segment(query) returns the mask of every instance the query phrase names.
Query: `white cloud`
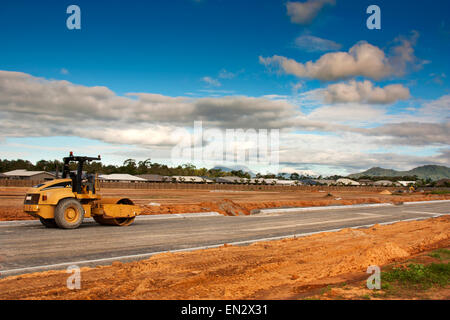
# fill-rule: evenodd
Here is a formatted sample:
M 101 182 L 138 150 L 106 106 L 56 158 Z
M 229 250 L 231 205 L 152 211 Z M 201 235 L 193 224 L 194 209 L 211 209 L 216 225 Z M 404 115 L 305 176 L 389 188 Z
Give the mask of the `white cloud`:
M 432 73 L 428 75 L 433 79 L 431 81 L 440 85 L 443 85 L 444 83 L 444 81 L 447 77 L 445 73 L 435 74 L 436 73 Z
M 218 77 L 222 79 L 233 79 L 236 75 L 236 73 L 230 72 L 225 69 L 222 69 L 219 73 Z
M 376 166 L 388 168 L 407 170 L 417 166 L 427 164 L 450 165 L 449 148 L 443 148 L 437 152 L 432 156 L 421 156 L 422 147 L 410 146 L 403 147 L 404 153 L 399 152 L 398 147 L 394 145 L 390 146 L 383 146 L 383 150 L 379 150 L 383 141 L 383 137 L 361 135 L 357 133 L 344 133 L 336 135 L 296 134 L 288 133 L 281 136 L 283 143 L 280 150 L 280 157 L 281 165 L 292 167 L 298 166 L 307 167 L 319 165 L 320 166 L 329 166 L 337 168 L 345 168 L 348 174 L 350 173 Z
M 298 37 L 294 40 L 294 44 L 296 48 L 310 52 L 329 51 L 333 51 L 341 49 L 341 45 L 333 41 L 309 35 L 303 35 Z
M 444 119 L 448 121 L 450 120 L 450 94 L 442 96 L 438 99 L 431 101 L 425 103 L 423 108 L 420 109 L 420 113 L 424 116 L 432 116 L 433 118 L 438 115 L 440 119 Z
M 333 121 L 333 123 L 345 124 L 349 125 L 358 126 L 366 125 L 373 122 L 376 119 L 381 119 L 385 114 L 386 110 L 381 108 L 376 108 L 363 104 L 338 104 L 333 106 L 328 105 L 317 108 L 307 115 L 308 120 L 322 122 Z
M 182 138 L 191 138 L 193 121 L 202 120 L 204 128 L 282 129 L 280 161 L 305 164 L 336 165 L 347 167 L 364 167 L 379 162 L 387 166 L 391 164 L 420 163 L 425 157 L 404 156 L 396 153 L 396 146 L 414 146 L 422 148 L 438 147 L 443 148 L 449 145 L 450 127 L 448 120 L 450 95 L 428 102 L 408 117 L 398 116 L 397 123 L 389 123 L 394 116 L 387 113 L 387 106 L 375 106 L 351 103 L 320 106 L 308 114 L 303 113 L 283 96 L 252 97 L 244 96 L 209 97 L 205 98 L 173 97 L 147 93 L 132 93 L 120 97 L 106 87 L 88 87 L 64 81 L 52 81 L 17 72 L 0 71 L 0 138 L 17 137 L 35 137 L 72 136 L 93 139 L 117 145 L 133 145 L 150 150 L 158 150 L 158 154 L 170 154 L 169 150 Z M 392 146 L 393 151 L 372 156 L 370 150 Z M 429 159 L 438 163 L 448 163 L 449 159 L 444 156 Z M 368 123 L 375 128 L 362 128 Z
M 126 96 L 118 96 L 106 87 L 89 87 L 73 84 L 67 81 L 51 81 L 34 77 L 24 73 L 0 71 L 0 136 L 6 137 L 17 136 L 36 136 L 73 135 L 120 143 L 124 141 L 144 144 L 168 144 L 168 141 L 157 137 L 155 131 L 160 131 L 163 137 L 170 131 L 181 127 L 192 126 L 193 122 L 200 120 L 208 127 L 229 128 L 273 128 L 309 131 L 336 132 L 355 132 L 365 135 L 373 135 L 384 131 L 386 136 L 404 136 L 405 132 L 384 129 L 387 125 L 371 130 L 349 126 L 349 124 L 358 126 L 367 123 L 380 123 L 405 122 L 418 124 L 404 127 L 413 137 L 417 128 L 428 130 L 430 134 L 421 133 L 421 143 L 444 143 L 442 138 L 448 131 L 448 127 L 439 125 L 449 113 L 449 96 L 444 96 L 434 101 L 427 102 L 413 114 L 396 116 L 386 113 L 386 108 L 372 108 L 365 104 L 339 104 L 332 106 L 319 106 L 307 115 L 303 114 L 298 107 L 283 97 L 258 97 L 236 96 L 198 98 L 174 97 L 145 93 L 131 93 Z M 431 122 L 428 127 L 420 123 L 425 121 Z M 111 134 L 108 128 L 116 130 L 117 134 Z M 411 139 L 411 143 L 418 143 L 419 139 Z M 400 142 L 408 145 L 408 140 Z M 131 136 L 138 137 L 135 142 Z M 144 133 L 139 135 L 135 130 Z
M 276 55 L 266 58 L 260 57 L 260 62 L 267 66 L 274 66 L 280 68 L 284 73 L 294 75 L 300 78 L 309 78 L 330 81 L 348 78 L 358 76 L 362 76 L 375 79 L 379 79 L 384 78 L 393 73 L 393 71 L 383 51 L 377 47 L 364 42 L 360 42 L 352 47 L 348 52 L 339 52 L 327 53 L 315 62 L 309 61 L 303 64 L 288 58 Z
M 65 75 L 69 74 L 69 71 L 67 69 L 63 68 L 60 70 L 61 75 L 62 74 Z
M 402 36 L 398 36 L 393 42 L 398 44 L 390 49 L 391 52 L 390 63 L 398 75 L 403 75 L 408 66 L 410 66 L 416 70 L 421 69 L 424 64 L 430 63 L 430 61 L 425 60 L 421 60 L 416 57 L 414 53 L 414 47 L 418 41 L 419 35 L 418 31 L 412 30 L 409 38 Z
M 128 136 L 107 133 L 107 128 L 113 128 L 118 131 L 135 127 L 143 132 L 147 129 L 151 129 L 156 125 L 175 127 L 191 126 L 195 120 L 202 120 L 206 126 L 215 126 L 223 128 L 279 128 L 292 127 L 302 115 L 295 106 L 284 100 L 241 96 L 231 96 L 212 98 L 169 97 L 157 94 L 141 93 L 130 93 L 126 96 L 118 96 L 106 87 L 88 87 L 73 84 L 67 81 L 52 81 L 34 77 L 24 73 L 0 71 L 0 136 L 24 136 L 73 134 L 76 127 L 89 128 L 104 128 L 95 135 L 102 134 L 109 143 L 114 139 L 119 143 L 123 138 L 128 141 Z M 95 130 L 85 130 L 84 135 L 93 135 Z M 150 132 L 147 136 L 153 136 Z M 143 141 L 145 135 L 141 135 Z
M 201 79 L 201 80 L 211 86 L 218 87 L 222 86 L 221 85 L 221 84 L 218 80 L 208 76 L 206 76 Z
M 303 87 L 303 83 L 301 82 L 296 82 L 298 83 L 291 84 L 292 90 L 293 93 L 296 94 L 297 94 L 299 90 Z
M 287 2 L 286 6 L 287 10 L 287 13 L 290 18 L 292 23 L 303 24 L 307 24 L 311 23 L 318 14 L 323 7 L 328 4 L 333 5 L 335 4 L 335 0 L 308 0 L 304 2 Z
M 155 126 L 139 128 L 119 128 L 121 129 L 111 128 L 97 129 L 93 128 L 87 135 L 89 138 L 103 141 L 109 143 L 117 143 L 119 140 L 121 144 L 148 146 L 173 146 L 180 142 L 181 139 L 186 136 L 190 136 L 189 132 L 180 128 L 176 128 L 172 126 L 167 126 L 155 125 Z M 81 136 L 86 135 L 81 129 L 76 133 Z
M 415 121 L 417 122 L 407 122 L 387 124 L 376 128 L 354 130 L 360 132 L 368 136 L 377 137 L 381 138 L 380 143 L 394 145 L 426 146 L 427 145 L 449 145 L 450 129 L 450 122 L 438 123 L 426 123 Z
M 307 176 L 315 177 L 319 175 L 315 172 L 315 171 L 307 169 L 303 169 L 288 167 L 284 167 L 279 170 L 279 173 L 290 174 L 296 173 L 300 175 Z
M 401 75 L 405 73 L 407 66 L 412 65 L 420 68 L 420 64 L 414 54 L 413 46 L 416 41 L 418 36 L 417 32 L 414 32 L 410 40 L 404 39 L 398 40 L 399 44 L 392 49 L 392 55 L 387 56 L 384 51 L 379 48 L 364 41 L 359 42 L 350 48 L 348 52 L 343 51 L 327 53 L 323 55 L 316 61 L 309 61 L 305 63 L 300 63 L 292 59 L 276 55 L 265 58 L 260 56 L 259 61 L 267 67 L 274 67 L 287 74 L 295 75 L 300 78 L 306 78 L 317 79 L 325 81 L 332 81 L 360 76 L 377 80 L 388 77 Z
M 406 100 L 410 98 L 410 93 L 409 89 L 399 84 L 394 84 L 383 87 L 375 87 L 371 81 L 365 80 L 360 82 L 352 80 L 347 83 L 338 83 L 330 85 L 325 89 L 321 90 L 325 102 L 330 103 L 358 103 L 381 104 L 388 104 L 396 102 L 400 100 Z

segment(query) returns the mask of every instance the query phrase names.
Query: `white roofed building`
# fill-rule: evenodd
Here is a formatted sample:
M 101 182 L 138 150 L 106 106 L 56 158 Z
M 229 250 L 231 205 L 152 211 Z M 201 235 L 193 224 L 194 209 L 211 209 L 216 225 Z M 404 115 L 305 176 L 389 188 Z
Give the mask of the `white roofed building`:
M 99 180 L 103 181 L 114 182 L 127 182 L 136 183 L 141 182 L 145 182 L 148 180 L 138 177 L 128 174 L 110 174 L 108 175 L 99 175 Z
M 17 170 L 15 170 L 3 173 L 5 177 L 3 177 L 8 179 L 23 180 L 32 180 L 36 181 L 47 180 L 53 180 L 55 177 L 55 175 L 51 173 L 43 171 L 29 171 L 21 169 Z
M 329 186 L 337 184 L 335 180 L 327 179 L 314 179 L 313 181 L 317 182 L 320 185 L 325 185 Z
M 409 186 L 417 184 L 416 183 L 416 181 L 398 181 L 398 183 L 405 187 Z
M 336 179 L 336 184 L 340 185 L 353 186 L 359 186 L 360 184 L 359 182 L 346 178 L 341 178 L 337 180 Z
M 189 183 L 213 183 L 213 181 L 209 179 L 201 177 L 195 176 L 170 176 L 169 178 L 168 176 L 168 181 L 180 182 Z
M 223 177 L 219 177 L 214 180 L 218 183 L 223 183 L 227 184 L 232 183 L 245 183 L 247 179 L 235 176 L 227 176 Z
M 276 182 L 277 185 L 291 186 L 292 185 L 301 185 L 301 182 L 297 180 L 279 180 L 279 178 Z
M 392 186 L 395 184 L 391 181 L 387 180 L 381 180 L 374 182 L 373 185 L 376 186 Z

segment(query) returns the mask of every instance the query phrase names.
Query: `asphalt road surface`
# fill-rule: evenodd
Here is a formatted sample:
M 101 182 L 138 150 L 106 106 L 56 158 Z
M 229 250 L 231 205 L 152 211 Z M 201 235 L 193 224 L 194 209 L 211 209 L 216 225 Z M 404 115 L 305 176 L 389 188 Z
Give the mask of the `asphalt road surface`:
M 450 214 L 450 201 L 435 201 L 431 202 L 398 205 L 360 206 L 341 208 L 328 208 L 263 210 L 260 214 L 249 216 L 239 216 L 231 217 L 219 215 L 198 217 L 185 215 L 174 217 L 140 216 L 131 226 L 125 227 L 102 226 L 90 221 L 85 222 L 80 228 L 72 230 L 50 229 L 43 227 L 39 222 L 33 221 L 23 222 L 0 222 L 0 277 L 52 269 L 64 269 L 71 265 L 86 266 L 106 265 L 118 260 L 123 262 L 144 259 L 158 252 L 196 249 L 223 245 L 224 243 L 242 245 L 261 240 L 278 239 L 326 231 L 334 231 L 350 227 L 368 227 L 376 223 L 385 224 L 406 220 L 424 219 L 441 215 Z

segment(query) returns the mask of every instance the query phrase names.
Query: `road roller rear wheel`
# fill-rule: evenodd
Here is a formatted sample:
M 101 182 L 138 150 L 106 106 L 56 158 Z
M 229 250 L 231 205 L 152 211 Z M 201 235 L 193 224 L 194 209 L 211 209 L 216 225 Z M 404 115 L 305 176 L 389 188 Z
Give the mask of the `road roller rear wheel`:
M 82 206 L 78 200 L 71 198 L 67 198 L 69 199 L 64 199 L 60 201 L 56 207 L 55 212 L 55 221 L 57 225 L 61 228 L 66 229 L 71 229 L 78 228 L 81 224 L 84 218 L 84 210 Z

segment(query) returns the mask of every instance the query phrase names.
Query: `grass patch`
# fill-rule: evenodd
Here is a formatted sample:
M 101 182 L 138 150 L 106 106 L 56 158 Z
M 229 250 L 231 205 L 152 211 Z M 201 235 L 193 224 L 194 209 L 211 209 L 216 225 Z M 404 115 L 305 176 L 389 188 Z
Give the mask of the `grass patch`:
M 372 293 L 372 297 L 377 298 L 384 298 L 386 297 L 386 293 L 374 292 Z
M 381 289 L 387 291 L 391 290 L 392 289 L 392 285 L 391 284 L 387 282 L 383 282 L 381 285 Z
M 437 195 L 446 194 L 450 194 L 450 190 L 435 190 L 428 192 L 431 194 L 439 194 Z
M 450 263 L 433 263 L 428 265 L 418 264 L 410 264 L 406 267 L 395 267 L 391 270 L 386 272 L 382 272 L 381 279 L 384 284 L 384 289 L 390 290 L 389 289 L 393 283 L 397 283 L 406 288 L 410 288 L 426 290 L 434 286 L 444 287 L 449 284 L 450 274 Z
M 450 259 L 450 250 L 448 249 L 437 249 L 430 253 L 429 256 L 440 260 L 446 260 Z
M 331 285 L 329 285 L 326 287 L 321 289 L 320 292 L 321 295 L 325 294 L 327 292 L 331 291 L 331 287 L 332 289 Z

